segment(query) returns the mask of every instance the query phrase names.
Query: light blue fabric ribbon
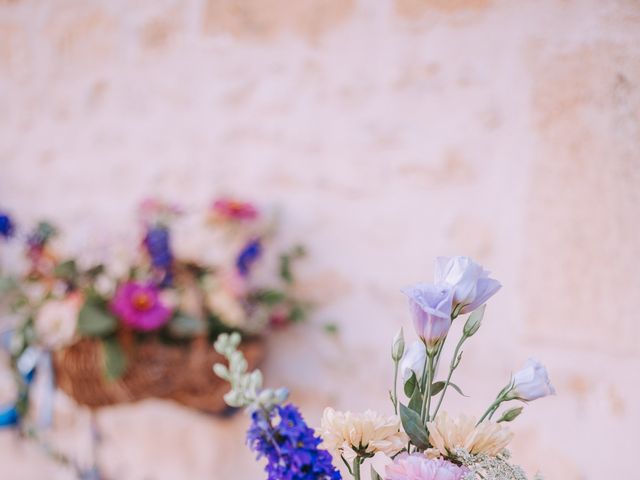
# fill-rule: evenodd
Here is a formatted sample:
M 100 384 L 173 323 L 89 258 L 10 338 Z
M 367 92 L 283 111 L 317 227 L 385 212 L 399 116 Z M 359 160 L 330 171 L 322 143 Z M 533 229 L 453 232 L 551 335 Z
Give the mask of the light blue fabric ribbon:
M 51 352 L 34 346 L 28 346 L 17 360 L 16 367 L 28 390 L 21 395 L 28 395 L 36 375 L 40 387 L 36 392 L 38 396 L 36 400 L 39 407 L 38 416 L 36 421 L 38 428 L 47 428 L 52 425 L 54 404 L 55 383 Z M 0 408 L 0 427 L 16 425 L 20 418 L 16 404 Z M 4 331 L 0 336 L 0 348 L 9 350 L 12 335 L 11 331 Z

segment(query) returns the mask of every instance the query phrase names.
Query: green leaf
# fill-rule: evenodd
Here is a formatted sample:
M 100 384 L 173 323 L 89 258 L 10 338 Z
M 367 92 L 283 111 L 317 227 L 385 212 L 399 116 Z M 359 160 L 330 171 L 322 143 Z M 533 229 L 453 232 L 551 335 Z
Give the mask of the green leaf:
M 440 381 L 432 384 L 431 392 L 431 396 L 435 396 L 443 390 L 445 383 L 444 381 Z M 460 395 L 467 397 L 463 392 L 460 387 L 455 384 L 451 382 L 449 382 L 449 387 L 451 387 L 455 389 Z
M 97 305 L 93 303 L 85 303 L 79 312 L 77 329 L 80 334 L 84 336 L 101 337 L 114 333 L 117 328 L 118 324 L 117 320 Z
M 280 291 L 272 289 L 267 289 L 259 291 L 255 295 L 255 300 L 259 302 L 263 303 L 267 305 L 275 305 L 282 302 L 285 298 L 285 294 Z
M 404 387 L 404 392 L 407 397 L 411 398 L 416 387 L 417 383 L 415 372 L 412 372 L 410 378 L 405 382 Z
M 370 468 L 371 472 L 371 480 L 382 480 L 382 478 L 374 469 L 372 465 L 371 466 Z
M 71 259 L 63 262 L 55 266 L 54 271 L 54 275 L 59 278 L 66 280 L 72 280 L 76 277 L 77 273 L 77 268 L 75 260 Z
M 296 304 L 291 307 L 289 314 L 289 321 L 293 323 L 301 322 L 305 320 L 307 313 L 304 307 L 300 304 Z
M 331 322 L 329 322 L 324 324 L 323 328 L 325 332 L 331 335 L 335 335 L 339 333 L 339 328 L 338 324 Z
M 289 284 L 293 282 L 293 276 L 291 268 L 291 259 L 290 255 L 286 254 L 282 254 L 280 257 L 279 274 L 283 281 Z
M 204 322 L 197 318 L 180 313 L 179 313 L 169 321 L 167 328 L 172 336 L 179 338 L 191 338 L 203 333 L 208 329 Z
M 402 404 L 400 404 L 400 415 L 402 424 L 405 431 L 411 440 L 411 441 L 418 449 L 423 450 L 428 447 L 428 433 L 420 418 L 420 415 Z
M 422 404 L 423 396 L 421 393 L 419 388 L 415 388 L 409 402 L 408 407 L 412 410 L 419 414 L 421 413 Z
M 127 359 L 125 353 L 115 338 L 106 339 L 101 341 L 102 345 L 104 357 L 104 372 L 107 379 L 112 381 L 121 378 L 125 373 L 127 366 Z

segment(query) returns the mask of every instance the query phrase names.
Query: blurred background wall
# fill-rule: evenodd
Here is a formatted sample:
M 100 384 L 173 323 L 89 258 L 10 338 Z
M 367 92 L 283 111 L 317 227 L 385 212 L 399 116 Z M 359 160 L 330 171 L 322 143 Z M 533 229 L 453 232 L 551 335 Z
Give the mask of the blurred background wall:
M 450 410 L 482 411 L 512 372 L 531 354 L 548 365 L 559 395 L 531 404 L 515 426 L 514 456 L 532 473 L 542 470 L 550 480 L 621 478 L 636 470 L 640 352 L 640 325 L 636 307 L 640 292 L 640 4 L 634 0 L 499 1 L 495 0 L 232 0 L 47 1 L 3 0 L 0 4 L 0 202 L 24 222 L 48 217 L 63 227 L 72 246 L 134 229 L 133 210 L 140 198 L 154 194 L 192 208 L 205 207 L 214 194 L 229 193 L 285 207 L 284 236 L 307 243 L 312 254 L 303 270 L 306 286 L 323 305 L 311 323 L 272 336 L 265 371 L 269 385 L 288 384 L 310 423 L 317 424 L 324 404 L 346 409 L 389 409 L 386 393 L 390 380 L 389 340 L 402 324 L 409 333 L 409 318 L 399 287 L 432 276 L 432 259 L 439 254 L 468 254 L 487 266 L 505 286 L 489 306 L 484 327 L 468 346 L 458 380 L 472 398 L 449 396 Z M 150 401 L 101 411 L 97 417 L 103 437 L 100 460 L 106 474 L 120 480 L 263 478 L 243 443 L 246 418 L 213 419 L 168 403 Z M 71 478 L 34 447 L 3 431 L 0 435 L 0 476 L 4 479 Z M 57 444 L 80 456 L 86 447 L 88 413 L 61 397 L 55 434 Z M 331 337 L 321 330 L 323 321 L 338 322 L 341 334 Z

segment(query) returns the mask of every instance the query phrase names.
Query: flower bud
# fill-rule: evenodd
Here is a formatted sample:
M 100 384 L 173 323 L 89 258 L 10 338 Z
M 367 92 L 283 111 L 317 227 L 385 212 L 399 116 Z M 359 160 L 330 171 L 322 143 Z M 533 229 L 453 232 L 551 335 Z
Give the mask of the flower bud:
M 555 390 L 549 379 L 546 368 L 539 362 L 533 359 L 529 359 L 521 370 L 515 373 L 512 378 L 511 387 L 505 394 L 505 400 L 510 400 L 517 399 L 525 401 L 530 401 L 550 395 L 555 394 Z
M 522 412 L 524 407 L 517 407 L 509 410 L 505 411 L 497 422 L 497 423 L 506 422 L 510 422 L 517 418 Z
M 394 362 L 398 362 L 403 356 L 405 347 L 405 343 L 403 333 L 402 327 L 396 335 L 393 340 L 392 349 L 392 358 Z
M 277 403 L 282 403 L 286 401 L 289 395 L 289 390 L 286 388 L 280 388 L 275 391 L 275 395 Z
M 476 333 L 480 327 L 484 314 L 486 307 L 486 303 L 479 308 L 475 310 L 470 314 L 465 323 L 463 330 L 463 332 L 466 337 L 470 337 Z

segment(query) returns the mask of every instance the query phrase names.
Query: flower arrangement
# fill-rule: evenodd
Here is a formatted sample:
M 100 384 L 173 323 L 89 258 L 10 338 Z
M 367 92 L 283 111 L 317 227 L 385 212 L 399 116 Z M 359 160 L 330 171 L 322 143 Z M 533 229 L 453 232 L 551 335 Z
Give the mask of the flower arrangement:
M 295 407 L 287 403 L 287 389 L 274 390 L 262 387 L 263 379 L 260 370 L 249 371 L 243 356 L 237 349 L 240 339 L 239 334 L 222 334 L 215 343 L 215 349 L 227 359 L 228 365 L 214 364 L 214 372 L 231 384 L 231 391 L 224 396 L 229 405 L 247 408 L 252 420 L 247 436 L 249 447 L 261 458 L 267 458 L 266 470 L 269 480 L 331 480 L 341 478 L 336 466 L 343 465 L 354 480 L 360 480 L 365 462 L 371 463 L 371 479 L 376 480 L 527 480 L 523 470 L 510 462 L 507 448 L 512 437 L 507 424 L 522 414 L 523 406 L 506 408 L 494 419 L 503 406 L 515 401 L 526 403 L 555 393 L 544 366 L 534 360 L 528 360 L 524 367 L 515 373 L 481 416 L 451 415 L 442 409 L 445 397 L 449 390 L 462 391 L 451 379 L 462 362 L 462 346 L 481 329 L 487 302 L 502 286 L 479 265 L 467 257 L 442 258 L 435 260 L 435 282 L 418 284 L 402 290 L 407 297 L 415 331 L 418 339 L 406 348 L 402 328 L 392 342 L 391 355 L 394 367 L 394 380 L 389 393 L 393 410 L 391 416 L 369 411 L 363 413 L 339 412 L 326 407 L 317 434 L 308 426 Z M 438 365 L 443 361 L 443 347 L 449 336 L 451 324 L 467 315 L 445 376 L 437 379 Z M 397 385 L 399 373 L 404 399 L 399 398 Z
M 257 338 L 268 330 L 303 320 L 310 305 L 297 294 L 293 263 L 304 256 L 304 248 L 297 246 L 278 252 L 275 246 L 275 217 L 251 203 L 229 198 L 215 200 L 204 215 L 189 215 L 178 207 L 156 200 L 142 202 L 139 210 L 141 241 L 124 255 L 108 255 L 100 260 L 94 255 L 61 256 L 56 245 L 58 231 L 51 223 L 41 222 L 31 231 L 21 232 L 8 214 L 0 212 L 0 251 L 11 244 L 20 246 L 23 260 L 16 271 L 11 271 L 0 261 L 1 309 L 14 320 L 10 349 L 13 364 L 24 376 L 34 365 L 24 359 L 39 357 L 41 353 L 61 352 L 83 341 L 90 341 L 102 347 L 105 380 L 117 380 L 124 376 L 139 345 L 152 341 L 162 345 L 190 346 L 190 342 L 201 340 L 207 345 L 222 332 L 242 332 L 245 337 Z M 199 248 L 193 248 L 194 242 L 199 242 Z

